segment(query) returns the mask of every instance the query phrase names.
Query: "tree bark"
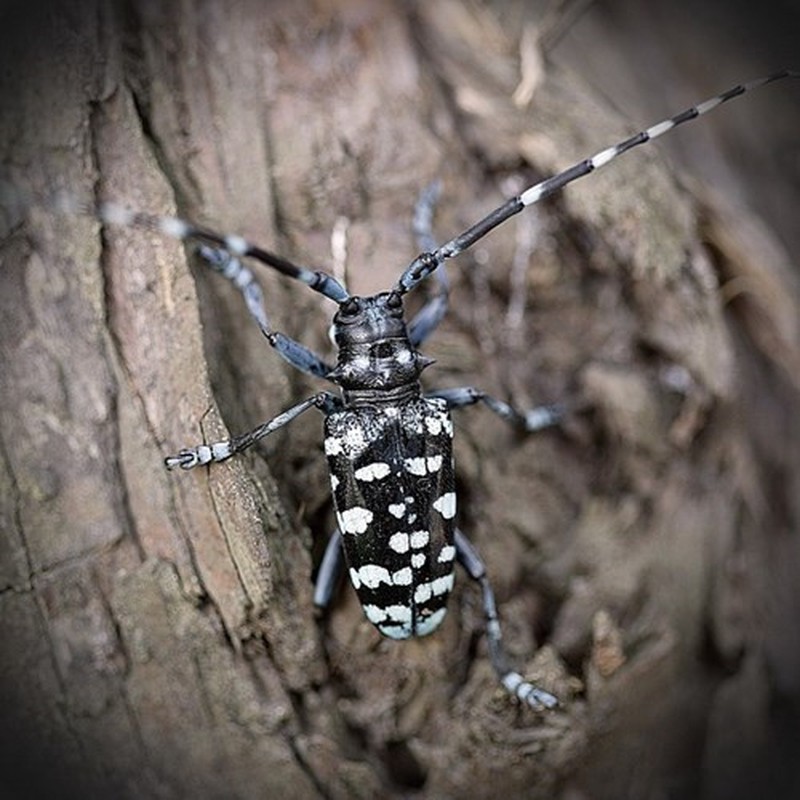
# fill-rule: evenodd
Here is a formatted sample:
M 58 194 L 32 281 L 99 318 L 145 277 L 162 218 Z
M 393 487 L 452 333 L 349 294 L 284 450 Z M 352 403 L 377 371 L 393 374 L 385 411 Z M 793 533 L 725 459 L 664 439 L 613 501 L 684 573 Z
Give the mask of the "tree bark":
M 567 399 L 575 410 L 560 430 L 522 438 L 478 407 L 459 413 L 456 449 L 461 525 L 487 561 L 514 664 L 563 699 L 560 710 L 542 715 L 517 707 L 500 691 L 486 657 L 479 599 L 463 573 L 441 632 L 403 645 L 380 638 L 344 586 L 327 621 L 314 617 L 311 576 L 333 522 L 318 419 L 309 413 L 241 459 L 184 474 L 167 474 L 162 459 L 182 447 L 249 429 L 320 388 L 279 361 L 249 318 L 235 289 L 205 269 L 179 244 L 139 230 L 102 229 L 91 219 L 52 213 L 52 198 L 64 191 L 81 202 L 103 199 L 236 232 L 302 263 L 330 265 L 333 230 L 345 230 L 347 285 L 360 294 L 387 289 L 416 253 L 409 222 L 418 191 L 436 177 L 444 182 L 435 228 L 442 241 L 479 218 L 509 194 L 631 133 L 577 76 L 539 57 L 540 20 L 520 4 L 350 2 L 83 4 L 21 14 L 3 56 L 4 234 L 2 256 L 2 527 L 0 575 L 3 782 L 19 796 L 212 797 L 544 797 L 735 797 L 737 791 L 791 792 L 797 779 L 786 767 L 799 693 L 798 603 L 798 291 L 788 257 L 765 225 L 708 193 L 692 198 L 653 148 L 644 148 L 507 224 L 453 264 L 451 314 L 424 351 L 438 362 L 426 375 L 428 387 L 474 385 L 524 406 Z M 332 304 L 258 266 L 273 326 L 325 353 Z

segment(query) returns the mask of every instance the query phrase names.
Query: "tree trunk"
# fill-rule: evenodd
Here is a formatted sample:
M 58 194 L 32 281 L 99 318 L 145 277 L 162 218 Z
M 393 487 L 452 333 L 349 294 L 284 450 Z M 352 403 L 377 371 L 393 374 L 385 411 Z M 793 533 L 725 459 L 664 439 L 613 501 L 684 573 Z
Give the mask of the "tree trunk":
M 452 264 L 451 312 L 424 351 L 438 362 L 426 375 L 428 387 L 474 385 L 523 406 L 566 399 L 574 410 L 560 430 L 521 438 L 480 407 L 458 413 L 459 522 L 487 561 L 513 662 L 563 699 L 560 710 L 540 714 L 519 708 L 500 690 L 487 660 L 478 595 L 462 572 L 442 631 L 424 640 L 399 644 L 379 637 L 345 586 L 326 621 L 314 617 L 311 577 L 333 523 L 318 420 L 309 412 L 240 459 L 186 473 L 168 474 L 162 459 L 182 447 L 248 430 L 320 388 L 280 361 L 248 317 L 238 293 L 174 242 L 140 230 L 102 229 L 93 220 L 48 211 L 59 191 L 83 202 L 105 199 L 239 233 L 298 262 L 331 266 L 333 231 L 345 231 L 347 286 L 361 294 L 388 289 L 416 252 L 409 221 L 418 192 L 436 177 L 444 183 L 435 226 L 441 241 L 475 221 L 507 195 L 631 133 L 575 75 L 537 57 L 541 21 L 524 4 L 349 2 L 83 4 L 7 19 L 17 38 L 3 48 L 4 235 L 2 257 L 2 530 L 0 572 L 2 779 L 7 791 L 25 796 L 368 798 L 419 791 L 419 797 L 735 797 L 797 788 L 786 767 L 798 699 L 798 467 L 798 291 L 788 257 L 764 224 L 707 193 L 695 199 L 670 174 L 655 147 L 643 148 L 507 224 Z M 258 266 L 273 326 L 328 354 L 330 303 Z

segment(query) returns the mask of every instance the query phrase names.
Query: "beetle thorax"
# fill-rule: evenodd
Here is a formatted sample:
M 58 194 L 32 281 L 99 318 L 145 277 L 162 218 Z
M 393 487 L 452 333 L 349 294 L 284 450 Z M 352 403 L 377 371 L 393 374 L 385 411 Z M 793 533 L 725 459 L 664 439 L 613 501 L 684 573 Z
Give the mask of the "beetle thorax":
M 418 377 L 430 361 L 416 351 L 409 338 L 403 315 L 402 298 L 395 291 L 368 297 L 351 297 L 341 305 L 333 321 L 334 339 L 339 348 L 337 366 L 329 377 L 343 388 L 348 403 L 394 401 L 400 396 L 419 394 Z

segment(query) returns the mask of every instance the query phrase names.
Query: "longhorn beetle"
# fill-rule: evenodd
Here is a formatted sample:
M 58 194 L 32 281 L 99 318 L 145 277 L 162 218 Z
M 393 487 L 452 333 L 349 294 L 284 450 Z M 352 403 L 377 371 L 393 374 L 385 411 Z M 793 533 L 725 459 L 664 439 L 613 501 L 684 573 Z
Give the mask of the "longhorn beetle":
M 398 640 L 432 633 L 441 624 L 454 580 L 455 560 L 480 584 L 490 660 L 505 690 L 535 709 L 556 707 L 556 697 L 528 682 L 508 665 L 494 598 L 481 558 L 455 523 L 456 508 L 450 411 L 481 402 L 505 421 L 528 433 L 557 424 L 565 411 L 558 405 L 522 411 L 471 386 L 423 394 L 418 379 L 429 362 L 418 350 L 446 313 L 448 286 L 443 263 L 467 249 L 504 221 L 630 150 L 759 86 L 800 73 L 786 70 L 735 87 L 652 126 L 513 196 L 466 230 L 437 248 L 430 230 L 436 188 L 427 189 L 418 204 L 413 224 L 423 251 L 403 272 L 392 289 L 369 297 L 352 296 L 332 275 L 295 264 L 235 235 L 223 235 L 180 219 L 159 217 L 104 203 L 93 211 L 102 222 L 154 229 L 180 240 L 198 242 L 200 257 L 239 288 L 249 311 L 272 347 L 295 368 L 338 385 L 341 395 L 322 390 L 252 430 L 228 440 L 186 448 L 166 458 L 166 467 L 187 469 L 229 459 L 314 407 L 324 414 L 324 443 L 338 528 L 332 533 L 319 570 L 313 601 L 326 608 L 345 564 L 367 618 L 386 636 Z M 262 290 L 242 258 L 252 258 L 307 286 L 337 304 L 332 329 L 339 356 L 334 367 L 300 343 L 271 328 L 264 305 Z M 403 296 L 436 273 L 439 289 L 410 322 L 404 321 Z

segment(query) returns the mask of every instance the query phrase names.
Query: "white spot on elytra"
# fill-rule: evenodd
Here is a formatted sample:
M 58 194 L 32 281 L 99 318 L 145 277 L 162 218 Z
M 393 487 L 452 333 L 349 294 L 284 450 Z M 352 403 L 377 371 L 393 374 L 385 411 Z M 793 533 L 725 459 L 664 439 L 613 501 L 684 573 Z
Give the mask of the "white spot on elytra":
M 363 432 L 359 427 L 351 427 L 344 433 L 344 441 L 345 443 L 351 451 L 362 449 L 366 444 Z
M 361 534 L 366 532 L 368 525 L 372 522 L 373 516 L 373 512 L 368 509 L 360 507 L 354 507 L 341 512 L 338 516 L 340 524 L 344 532 L 354 534 Z
M 342 441 L 338 437 L 330 436 L 324 439 L 324 451 L 327 456 L 332 456 L 342 454 Z
M 350 567 L 349 572 L 351 581 L 355 589 L 357 590 L 360 588 L 361 582 L 358 570 Z
M 393 573 L 392 580 L 393 585 L 410 585 L 412 581 L 412 573 L 411 568 L 405 567 Z
M 379 584 L 384 583 L 391 584 L 392 580 L 388 570 L 384 567 L 372 564 L 367 564 L 360 567 L 358 572 L 361 583 L 368 588 L 375 589 Z
M 433 507 L 446 519 L 450 519 L 454 517 L 456 512 L 456 496 L 454 492 L 449 492 L 442 495 L 433 503 Z
M 438 596 L 447 593 L 452 589 L 454 582 L 454 573 L 450 572 L 448 575 L 442 576 L 431 581 L 419 584 L 416 588 L 414 596 L 414 601 L 420 604 L 424 603 L 434 596 Z
M 399 532 L 392 535 L 389 540 L 389 547 L 394 551 L 398 553 L 404 553 L 408 551 L 409 547 L 409 537 L 407 533 L 403 532 Z
M 442 463 L 442 455 L 435 455 L 427 457 L 427 466 L 428 472 L 432 473 L 436 473 L 441 469 Z
M 436 436 L 440 434 L 442 429 L 442 419 L 438 416 L 429 416 L 425 418 L 425 424 L 431 436 Z
M 401 519 L 405 512 L 406 507 L 404 503 L 399 503 L 397 504 L 389 504 L 388 509 L 389 513 L 395 517 Z
M 406 470 L 413 475 L 418 475 L 422 476 L 428 473 L 438 472 L 442 467 L 442 456 L 436 455 L 426 457 L 420 456 L 405 459 Z
M 446 613 L 446 608 L 441 608 L 428 616 L 418 621 L 416 627 L 416 635 L 421 636 L 427 635 L 436 629 L 441 623 Z
M 394 639 L 408 639 L 412 634 L 411 626 L 412 612 L 410 607 L 402 605 L 391 605 L 384 608 L 371 606 L 369 612 L 365 606 L 366 615 L 371 621 L 375 622 L 383 634 Z
M 379 627 L 380 632 L 389 638 L 397 640 L 402 640 L 411 637 L 412 632 L 410 623 L 407 623 L 399 625 L 392 625 L 385 623 Z
M 420 476 L 424 476 L 427 472 L 426 462 L 423 457 L 413 457 L 409 458 L 406 458 L 404 463 L 406 468 L 409 473 Z
M 424 564 L 427 557 L 425 553 L 414 553 L 411 557 L 411 564 L 413 568 L 417 569 L 421 568 Z
M 366 616 L 372 623 L 377 624 L 384 622 L 387 618 L 387 611 L 378 606 L 370 604 L 366 604 L 362 606 Z
M 339 480 L 337 476 L 333 474 L 330 475 L 330 480 L 332 491 L 334 491 L 335 492 L 339 484 Z
M 452 590 L 454 583 L 454 573 L 451 572 L 447 575 L 435 579 L 431 582 L 433 594 L 438 595 L 446 593 Z
M 414 595 L 414 602 L 418 604 L 425 603 L 432 595 L 432 588 L 431 583 L 427 582 L 417 586 Z
M 441 563 L 449 562 L 453 560 L 455 556 L 455 547 L 452 545 L 445 545 L 440 552 L 437 561 Z
M 391 472 L 389 465 L 384 462 L 375 462 L 358 469 L 354 474 L 356 478 L 361 481 L 370 482 L 374 480 L 379 480 L 388 476 Z
M 428 543 L 430 539 L 429 531 L 425 530 L 419 530 L 411 533 L 409 538 L 410 540 L 410 545 L 412 549 L 419 549 L 425 547 Z
M 406 623 L 410 623 L 412 614 L 410 607 L 403 605 L 389 605 L 385 610 L 390 620 L 397 622 Z

